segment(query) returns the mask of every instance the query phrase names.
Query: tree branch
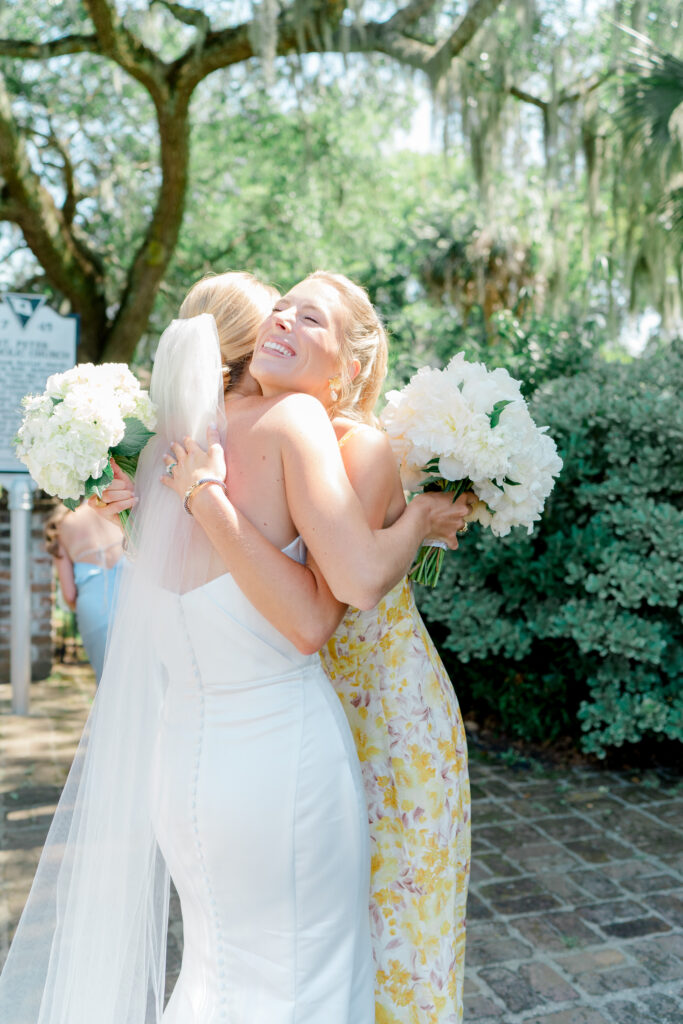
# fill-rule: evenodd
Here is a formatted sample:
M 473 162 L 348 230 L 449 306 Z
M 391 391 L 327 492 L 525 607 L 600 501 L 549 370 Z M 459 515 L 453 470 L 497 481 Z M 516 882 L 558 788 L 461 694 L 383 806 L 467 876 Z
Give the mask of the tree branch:
M 55 150 L 63 163 L 56 168 L 62 172 L 65 192 L 65 199 L 61 209 L 66 225 L 70 227 L 73 221 L 78 200 L 76 186 L 76 182 L 73 165 L 65 148 L 60 141 L 48 115 L 49 134 L 45 135 L 34 131 L 33 134 L 43 138 L 47 147 Z
M 560 92 L 557 101 L 558 105 L 579 101 L 597 89 L 615 73 L 615 68 L 609 68 L 606 72 L 595 73 L 571 88 L 567 87 Z
M 61 38 L 41 43 L 25 40 L 0 39 L 0 57 L 31 60 L 44 60 L 61 56 L 87 52 L 96 53 L 100 50 L 99 43 L 96 35 L 70 35 Z
M 386 21 L 339 27 L 327 35 L 324 50 L 328 52 L 351 53 L 381 52 L 404 64 L 432 75 L 445 66 L 468 44 L 476 32 L 504 0 L 476 0 L 446 40 L 433 45 L 405 35 L 402 30 L 413 24 L 433 6 L 433 0 L 414 0 Z M 177 73 L 189 71 L 188 60 L 195 59 L 192 77 L 199 81 L 214 70 L 244 61 L 256 55 L 252 46 L 248 23 L 209 33 L 199 56 L 192 47 L 174 64 Z M 283 56 L 298 52 L 321 52 L 319 34 L 301 33 L 299 17 L 292 6 L 281 11 L 278 21 L 277 56 Z M 314 26 L 318 29 L 328 13 L 338 21 L 338 5 L 332 0 L 322 0 L 311 12 Z
M 558 93 L 555 103 L 557 107 L 579 101 L 598 88 L 616 72 L 611 68 L 604 72 L 593 74 L 586 79 L 565 88 Z M 538 107 L 546 113 L 550 106 L 550 102 L 534 95 L 514 85 L 508 87 L 509 94 L 519 100 Z
M 134 349 L 134 344 L 146 327 L 154 300 L 174 252 L 183 219 L 189 172 L 189 146 L 190 130 L 188 109 L 191 93 L 187 91 L 185 101 L 175 94 L 173 102 L 158 108 L 160 146 L 161 184 L 151 219 L 144 237 L 128 268 L 125 287 L 118 310 L 103 345 L 101 357 L 106 360 L 128 360 Z
M 429 63 L 429 68 L 424 69 L 430 74 L 438 73 L 448 65 L 454 56 L 460 53 L 469 42 L 480 27 L 501 4 L 503 0 L 474 0 L 471 6 L 462 17 L 448 38 L 438 46 Z
M 545 112 L 549 105 L 548 101 L 544 100 L 529 93 L 515 86 L 510 86 L 508 89 L 509 94 L 520 101 L 536 106 Z
M 19 212 L 18 208 L 9 195 L 5 185 L 0 190 L 0 220 L 12 223 L 16 223 Z
M 106 308 L 101 277 L 92 263 L 88 260 L 50 194 L 31 167 L 26 148 L 13 115 L 10 98 L 0 74 L 0 172 L 4 180 L 2 195 L 2 211 L 11 214 L 11 219 L 21 230 L 26 242 L 44 269 L 51 282 L 64 294 L 81 313 L 83 325 L 96 337 L 97 332 L 102 330 L 106 322 Z
M 430 12 L 433 8 L 434 4 L 433 0 L 411 0 L 408 4 L 396 11 L 394 15 L 385 23 L 388 31 L 400 33 L 417 23 L 421 18 Z
M 95 27 L 100 52 L 117 63 L 134 78 L 146 87 L 153 99 L 157 104 L 167 95 L 166 82 L 166 66 L 161 59 L 130 32 L 124 25 L 110 0 L 83 0 Z
M 205 36 L 210 29 L 210 19 L 204 12 L 193 8 L 188 8 L 176 3 L 170 2 L 170 0 L 153 0 L 151 1 L 164 7 L 178 20 L 182 23 L 197 29 Z

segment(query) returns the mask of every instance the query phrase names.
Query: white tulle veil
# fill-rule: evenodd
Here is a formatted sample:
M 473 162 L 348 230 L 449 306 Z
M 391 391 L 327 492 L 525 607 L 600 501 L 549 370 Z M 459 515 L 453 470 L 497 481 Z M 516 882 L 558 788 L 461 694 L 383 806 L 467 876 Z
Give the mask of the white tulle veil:
M 4 1024 L 155 1024 L 163 1013 L 169 878 L 152 828 L 152 779 L 155 737 L 164 697 L 164 679 L 159 654 L 165 635 L 164 608 L 181 593 L 225 571 L 202 532 L 186 513 L 178 496 L 159 481 L 169 442 L 189 435 L 205 446 L 207 427 L 213 423 L 224 429 L 221 361 L 214 318 L 207 314 L 173 322 L 160 339 L 150 389 L 158 408 L 158 432 L 142 453 L 135 483 L 140 502 L 131 520 L 129 550 L 99 689 L 44 847 L 35 879 L 0 981 L 0 1021 Z

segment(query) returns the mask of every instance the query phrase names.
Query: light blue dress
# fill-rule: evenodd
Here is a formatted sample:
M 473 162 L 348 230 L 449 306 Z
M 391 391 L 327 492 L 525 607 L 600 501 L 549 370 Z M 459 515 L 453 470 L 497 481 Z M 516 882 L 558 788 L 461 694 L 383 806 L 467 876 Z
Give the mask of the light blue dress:
M 76 609 L 76 618 L 79 631 L 86 653 L 95 673 L 98 684 L 102 674 L 109 624 L 114 610 L 123 558 L 110 568 L 87 562 L 78 561 L 73 564 L 74 578 L 77 590 Z

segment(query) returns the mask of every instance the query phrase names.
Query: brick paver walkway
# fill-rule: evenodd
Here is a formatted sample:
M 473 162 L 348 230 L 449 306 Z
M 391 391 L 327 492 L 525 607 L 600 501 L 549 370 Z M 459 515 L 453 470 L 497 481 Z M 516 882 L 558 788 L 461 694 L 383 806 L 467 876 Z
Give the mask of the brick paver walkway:
M 471 758 L 474 833 L 472 881 L 468 911 L 466 1024 L 683 1024 L 683 789 L 680 783 L 663 784 L 659 778 L 573 768 L 547 772 L 525 768 L 512 769 L 473 754 Z
M 582 769 L 543 771 L 536 766 L 510 765 L 474 751 L 471 758 L 474 827 L 472 888 L 469 906 L 465 1024 L 683 1024 L 683 786 L 675 781 Z M 32 716 L 20 720 L 9 715 L 9 686 L 0 686 L 0 962 L 4 961 L 9 940 L 24 901 L 47 828 L 92 697 L 92 680 L 87 668 L 68 668 L 49 682 L 32 687 Z M 180 958 L 181 930 L 175 906 L 169 945 L 169 981 L 177 974 Z

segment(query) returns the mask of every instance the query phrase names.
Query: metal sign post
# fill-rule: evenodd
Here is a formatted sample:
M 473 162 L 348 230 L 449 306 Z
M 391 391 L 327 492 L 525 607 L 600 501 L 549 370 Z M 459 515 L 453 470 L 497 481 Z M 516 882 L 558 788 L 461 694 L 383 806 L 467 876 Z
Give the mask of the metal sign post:
M 12 691 L 12 710 L 14 714 L 27 715 L 29 711 L 29 691 L 31 675 L 31 652 L 30 577 L 29 548 L 33 499 L 30 477 L 23 475 L 16 475 L 9 486 L 10 536 L 11 619 L 10 676 Z
M 31 578 L 30 555 L 31 515 L 33 504 L 33 486 L 25 466 L 16 458 L 13 441 L 22 419 L 21 398 L 28 393 L 38 394 L 44 391 L 47 378 L 53 373 L 65 371 L 74 365 L 78 338 L 78 316 L 60 316 L 46 304 L 44 296 L 8 293 L 0 297 L 0 481 L 9 491 L 10 524 L 11 658 L 12 709 L 15 714 L 28 714 L 31 671 Z

